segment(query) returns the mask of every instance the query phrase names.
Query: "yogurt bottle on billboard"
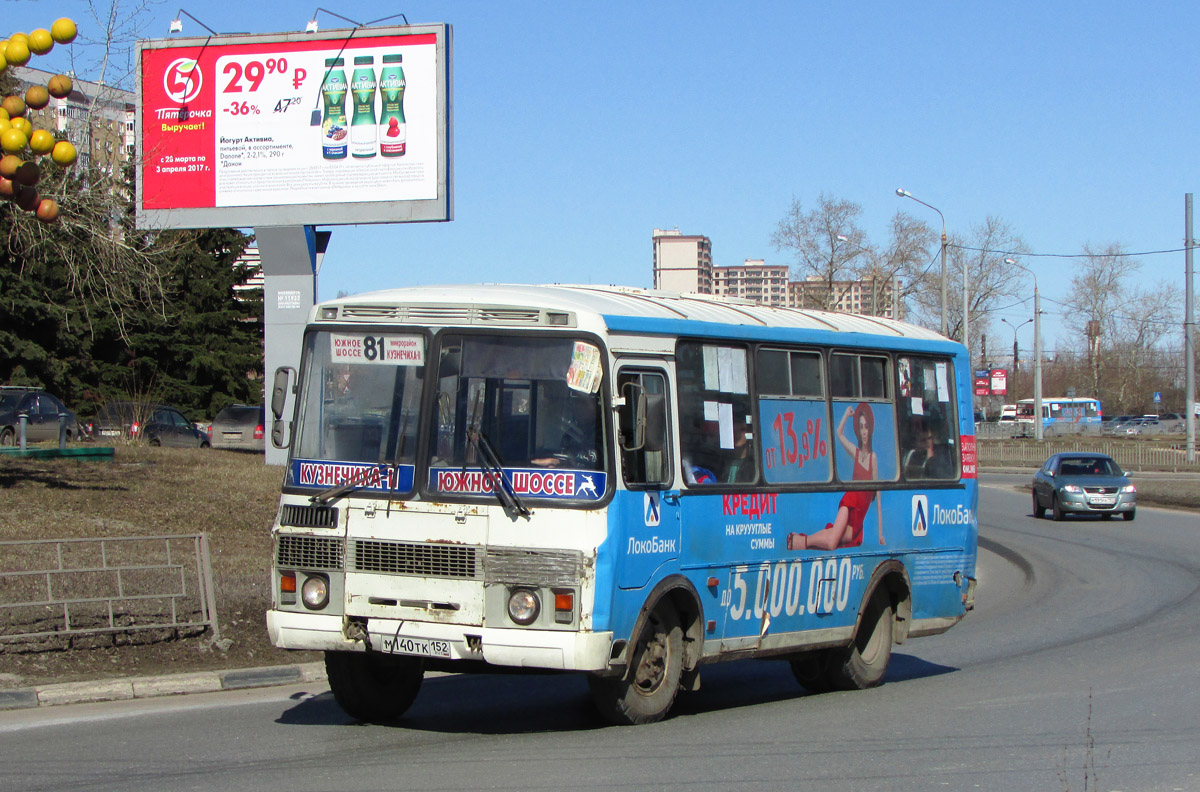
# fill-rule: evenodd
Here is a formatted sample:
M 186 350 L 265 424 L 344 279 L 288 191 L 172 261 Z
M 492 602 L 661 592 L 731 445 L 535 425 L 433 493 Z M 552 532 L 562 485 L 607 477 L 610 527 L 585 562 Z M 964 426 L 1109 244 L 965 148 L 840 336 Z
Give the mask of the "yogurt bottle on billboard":
M 354 60 L 354 70 L 351 77 L 350 90 L 353 108 L 350 123 L 350 154 L 356 158 L 371 158 L 377 154 L 377 130 L 375 112 L 375 96 L 377 83 L 373 66 L 374 56 L 356 56 Z
M 349 133 L 346 111 L 347 82 L 342 58 L 330 58 L 325 60 L 326 73 L 321 90 L 324 106 L 324 114 L 322 124 L 322 152 L 325 159 L 344 159 L 347 155 Z
M 394 157 L 403 156 L 406 152 L 406 125 L 403 107 L 403 101 L 406 84 L 401 54 L 389 54 L 382 57 L 383 65 L 379 80 L 379 89 L 381 97 L 380 129 L 379 138 L 380 153 L 385 157 Z

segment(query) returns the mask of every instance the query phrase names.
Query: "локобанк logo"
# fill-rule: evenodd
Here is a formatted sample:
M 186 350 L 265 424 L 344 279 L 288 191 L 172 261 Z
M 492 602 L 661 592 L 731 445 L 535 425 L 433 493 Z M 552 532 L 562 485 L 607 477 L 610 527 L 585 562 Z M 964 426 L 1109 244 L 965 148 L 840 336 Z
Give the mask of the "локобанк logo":
M 177 102 L 184 104 L 194 100 L 200 93 L 203 81 L 202 71 L 197 60 L 190 58 L 179 58 L 172 62 L 164 72 L 164 88 L 168 97 Z
M 660 517 L 661 513 L 659 499 L 657 493 L 648 492 L 644 494 L 644 522 L 647 527 L 654 527 L 660 525 Z
M 912 534 L 919 537 L 927 535 L 930 516 L 927 496 L 920 494 L 915 494 L 912 498 L 912 519 L 911 524 L 912 530 Z

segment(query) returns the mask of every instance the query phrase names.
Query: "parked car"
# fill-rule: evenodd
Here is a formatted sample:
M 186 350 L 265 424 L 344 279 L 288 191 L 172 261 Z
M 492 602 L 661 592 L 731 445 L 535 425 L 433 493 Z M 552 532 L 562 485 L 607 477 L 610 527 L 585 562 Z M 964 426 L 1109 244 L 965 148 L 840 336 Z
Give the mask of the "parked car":
M 60 416 L 65 415 L 66 440 L 77 439 L 81 434 L 74 415 L 56 396 L 37 388 L 17 386 L 1 386 L 0 391 L 0 446 L 13 446 L 19 444 L 19 416 L 24 413 L 27 417 L 26 428 L 26 441 L 30 443 L 45 441 L 57 441 L 59 437 Z
M 1186 420 L 1184 415 L 1177 413 L 1164 413 L 1158 416 L 1163 433 L 1182 434 L 1186 432 Z
M 222 409 L 213 420 L 211 427 L 211 440 L 213 447 L 218 448 L 265 451 L 265 408 L 261 405 L 256 406 L 235 404 Z
M 141 439 L 153 446 L 195 447 L 208 448 L 211 444 L 208 434 L 200 430 L 177 409 L 166 405 L 123 401 L 107 402 L 92 420 L 86 424 L 89 434 L 95 439 Z
M 1163 428 L 1157 418 L 1153 416 L 1142 416 L 1131 420 L 1119 427 L 1118 433 L 1122 433 L 1128 436 L 1142 435 L 1144 436 L 1160 434 L 1163 432 Z
M 1066 514 L 1099 514 L 1105 519 L 1120 513 L 1126 521 L 1134 521 L 1136 513 L 1136 489 L 1128 474 L 1109 456 L 1099 453 L 1071 452 L 1052 455 L 1035 474 L 1033 479 L 1032 502 L 1034 517 L 1041 518 L 1049 508 L 1055 520 L 1062 520 Z

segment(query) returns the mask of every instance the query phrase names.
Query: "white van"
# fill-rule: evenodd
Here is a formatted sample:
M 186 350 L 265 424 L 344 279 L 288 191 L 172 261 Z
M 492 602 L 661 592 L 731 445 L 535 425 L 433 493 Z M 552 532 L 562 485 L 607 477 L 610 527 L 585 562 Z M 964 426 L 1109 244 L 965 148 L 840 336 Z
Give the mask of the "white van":
M 998 421 L 1001 422 L 1016 422 L 1017 418 L 1017 405 L 1013 404 L 1002 404 L 1000 415 Z

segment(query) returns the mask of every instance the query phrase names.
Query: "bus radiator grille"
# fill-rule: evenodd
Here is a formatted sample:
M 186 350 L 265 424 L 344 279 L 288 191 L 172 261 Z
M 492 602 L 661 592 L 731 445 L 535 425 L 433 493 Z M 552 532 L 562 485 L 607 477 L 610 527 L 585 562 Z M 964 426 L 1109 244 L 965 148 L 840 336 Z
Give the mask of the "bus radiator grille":
M 343 570 L 343 540 L 339 539 L 281 534 L 277 538 L 276 564 L 280 567 L 289 567 L 307 569 Z
M 353 544 L 354 552 L 352 567 L 353 571 L 386 573 L 411 576 L 462 579 L 476 579 L 480 578 L 477 551 L 475 546 L 394 542 L 371 540 L 355 540 Z

